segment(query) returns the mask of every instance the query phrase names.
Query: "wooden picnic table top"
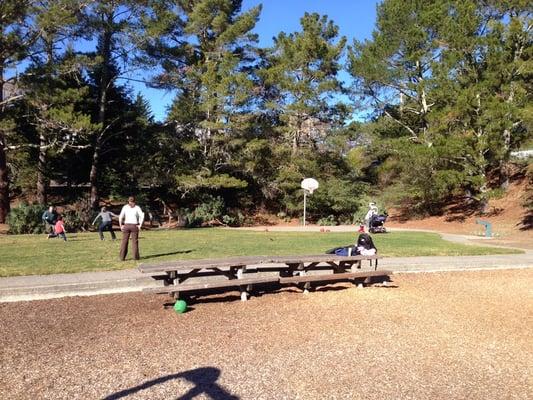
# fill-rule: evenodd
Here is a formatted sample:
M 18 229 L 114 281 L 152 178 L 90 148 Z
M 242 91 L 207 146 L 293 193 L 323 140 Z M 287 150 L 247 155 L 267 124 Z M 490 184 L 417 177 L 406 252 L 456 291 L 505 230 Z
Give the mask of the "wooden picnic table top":
M 251 265 L 270 264 L 282 264 L 319 263 L 355 262 L 366 260 L 375 260 L 383 258 L 379 255 L 367 256 L 358 255 L 352 256 L 339 256 L 332 254 L 319 254 L 317 255 L 274 256 L 246 256 L 206 259 L 198 259 L 169 261 L 156 264 L 141 264 L 138 268 L 141 273 L 154 273 L 169 272 L 183 270 L 192 270 L 209 269 L 233 267 L 239 267 Z

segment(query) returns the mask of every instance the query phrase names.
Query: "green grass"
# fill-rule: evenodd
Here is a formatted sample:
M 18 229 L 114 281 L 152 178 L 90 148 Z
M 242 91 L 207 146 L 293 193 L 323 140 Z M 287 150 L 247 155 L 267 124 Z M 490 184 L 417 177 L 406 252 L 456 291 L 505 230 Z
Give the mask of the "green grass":
M 285 232 L 259 232 L 217 229 L 192 229 L 188 230 L 156 231 L 142 231 L 140 239 L 141 262 L 152 263 L 168 260 L 210 258 L 246 255 L 279 255 L 320 254 L 331 248 L 352 243 L 356 237 L 356 233 L 307 233 Z M 100 241 L 96 233 L 71 234 L 67 242 L 57 239 L 47 240 L 44 235 L 0 235 L 0 277 L 10 276 L 124 269 L 136 267 L 139 263 L 131 260 L 120 262 L 118 258 L 121 233 L 117 232 L 118 240 L 112 243 L 107 232 L 105 241 Z M 418 232 L 394 232 L 383 235 L 374 235 L 373 237 L 380 254 L 386 257 L 403 256 L 439 256 L 505 254 L 519 253 L 519 251 L 494 247 L 469 246 L 443 241 L 438 234 Z

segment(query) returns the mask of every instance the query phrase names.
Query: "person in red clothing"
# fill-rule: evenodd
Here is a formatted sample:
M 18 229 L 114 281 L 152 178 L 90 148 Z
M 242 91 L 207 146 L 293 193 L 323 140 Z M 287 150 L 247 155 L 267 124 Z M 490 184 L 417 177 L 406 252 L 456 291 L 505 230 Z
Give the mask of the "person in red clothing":
M 65 242 L 67 240 L 65 232 L 64 224 L 62 216 L 58 216 L 56 222 L 54 226 L 54 234 L 49 234 L 48 238 L 52 237 L 56 237 L 60 236 Z

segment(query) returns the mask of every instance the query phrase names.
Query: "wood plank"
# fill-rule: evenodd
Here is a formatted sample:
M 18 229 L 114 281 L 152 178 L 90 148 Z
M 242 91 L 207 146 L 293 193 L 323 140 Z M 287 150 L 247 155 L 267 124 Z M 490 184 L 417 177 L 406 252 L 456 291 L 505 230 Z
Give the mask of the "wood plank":
M 270 261 L 265 261 L 263 262 L 278 263 L 292 264 L 307 263 L 324 263 L 333 262 L 337 263 L 343 261 L 357 261 L 370 260 L 381 259 L 382 257 L 377 255 L 369 256 L 363 256 L 359 255 L 353 256 L 340 256 L 328 254 L 319 254 L 315 255 L 307 255 L 285 256 L 274 256 L 268 257 Z
M 260 263 L 264 258 L 264 256 L 245 256 L 241 257 L 220 258 L 214 259 L 203 259 L 183 260 L 171 261 L 154 264 L 141 264 L 138 268 L 140 272 L 147 273 L 172 271 L 193 269 L 234 267 L 238 267 Z
M 383 258 L 377 255 L 371 256 L 339 256 L 327 254 L 319 254 L 316 255 L 278 256 L 249 256 L 209 259 L 183 260 L 171 261 L 155 264 L 141 264 L 138 268 L 141 273 L 154 274 L 173 271 L 197 269 L 208 269 L 234 267 L 241 267 L 249 265 L 274 264 L 289 264 L 312 263 L 338 263 L 343 261 L 347 261 L 351 262 L 369 260 L 377 260 Z
M 294 283 L 305 282 L 336 281 L 350 279 L 361 278 L 365 278 L 377 276 L 389 276 L 393 273 L 390 271 L 383 270 L 381 271 L 372 271 L 343 273 L 329 274 L 319 274 L 298 276 L 288 277 L 283 277 L 279 279 L 280 284 Z
M 142 291 L 144 292 L 161 294 L 165 293 L 182 292 L 206 289 L 225 288 L 243 286 L 265 283 L 279 282 L 279 277 L 275 276 L 270 277 L 261 277 L 237 279 L 221 281 L 215 281 L 203 283 L 194 283 L 174 285 L 152 288 L 147 288 Z

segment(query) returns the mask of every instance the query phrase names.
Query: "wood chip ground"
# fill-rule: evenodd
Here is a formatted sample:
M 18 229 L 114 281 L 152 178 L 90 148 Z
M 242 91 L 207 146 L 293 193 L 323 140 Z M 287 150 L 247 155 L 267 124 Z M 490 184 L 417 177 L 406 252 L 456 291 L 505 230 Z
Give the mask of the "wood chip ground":
M 519 270 L 394 275 L 391 287 L 357 288 L 348 284 L 339 284 L 305 295 L 295 289 L 285 289 L 276 293 L 266 293 L 247 302 L 240 302 L 238 292 L 204 298 L 188 312 L 181 315 L 162 307 L 165 297 L 137 293 L 0 304 L 0 399 L 382 399 L 529 399 L 533 390 L 533 290 L 533 269 Z

